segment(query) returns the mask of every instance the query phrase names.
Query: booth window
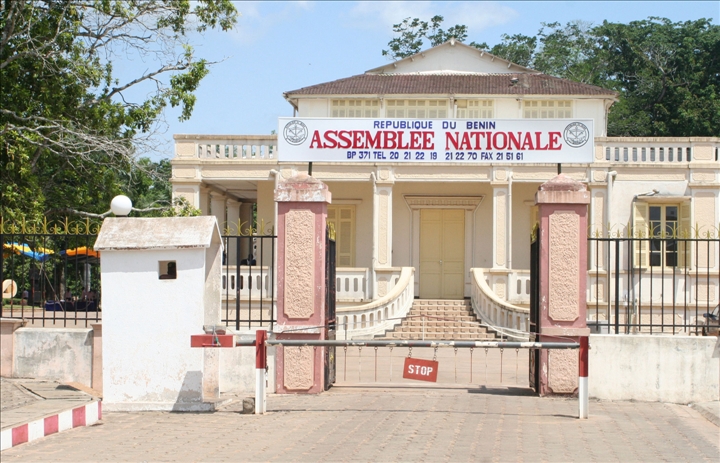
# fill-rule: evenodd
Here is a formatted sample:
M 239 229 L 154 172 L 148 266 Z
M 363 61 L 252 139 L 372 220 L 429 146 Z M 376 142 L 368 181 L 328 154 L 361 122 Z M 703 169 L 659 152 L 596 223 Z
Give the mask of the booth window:
M 692 237 L 690 231 L 690 201 L 675 203 L 660 203 L 637 201 L 633 203 L 633 230 L 632 237 L 635 238 L 633 258 L 635 267 L 690 267 L 692 246 L 686 239 Z
M 159 279 L 163 280 L 172 279 L 177 279 L 177 274 L 176 261 L 159 261 Z

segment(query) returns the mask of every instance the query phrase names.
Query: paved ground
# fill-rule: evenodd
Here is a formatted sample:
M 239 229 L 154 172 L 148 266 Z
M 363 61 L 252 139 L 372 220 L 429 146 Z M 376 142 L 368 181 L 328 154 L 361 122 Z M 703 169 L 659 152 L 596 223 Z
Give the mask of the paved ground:
M 0 430 L 12 427 L 78 407 L 93 400 L 92 396 L 67 385 L 56 382 L 30 379 L 18 379 L 0 378 Z
M 67 431 L 2 452 L 2 463 L 18 461 L 330 461 L 622 461 L 718 461 L 720 457 L 720 429 L 691 407 L 673 404 L 590 401 L 590 420 L 577 420 L 577 400 L 539 398 L 523 394 L 523 388 L 486 388 L 390 389 L 380 386 L 373 388 L 337 387 L 319 396 L 268 396 L 268 415 L 260 416 L 223 412 L 211 414 L 143 413 L 105 413 L 101 425 Z

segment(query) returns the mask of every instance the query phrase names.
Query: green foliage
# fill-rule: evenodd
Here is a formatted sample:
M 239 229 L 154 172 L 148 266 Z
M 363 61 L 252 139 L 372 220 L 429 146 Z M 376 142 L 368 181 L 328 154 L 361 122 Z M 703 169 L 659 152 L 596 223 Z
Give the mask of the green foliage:
M 469 44 L 520 65 L 554 76 L 618 91 L 619 100 L 611 109 L 608 120 L 608 136 L 720 136 L 720 26 L 711 24 L 708 19 L 672 23 L 669 19 L 652 17 L 645 20 L 625 24 L 605 22 L 596 26 L 580 21 L 572 21 L 564 25 L 557 23 L 544 23 L 535 37 L 522 34 L 502 35 L 502 42 L 491 47 L 473 42 Z M 454 38 L 462 42 L 466 40 L 468 32 L 466 26 L 455 26 L 446 32 L 441 30 L 442 16 L 435 16 L 428 22 L 408 18 L 392 28 L 399 35 L 389 42 L 390 49 L 382 53 L 396 59 L 418 53 L 429 39 L 433 47 L 453 36 L 449 31 L 460 31 Z
M 4 0 L 0 12 L 0 144 L 1 215 L 9 220 L 32 219 L 70 209 L 96 213 L 106 212 L 112 197 L 120 193 L 130 194 L 142 184 L 132 183 L 151 167 L 169 170 L 164 166 L 152 166 L 137 162 L 138 155 L 154 150 L 156 125 L 166 105 L 181 108 L 180 120 L 189 119 L 195 103 L 195 91 L 212 63 L 196 58 L 185 34 L 192 30 L 203 31 L 208 28 L 231 29 L 236 21 L 237 13 L 231 0 L 147 0 L 140 2 L 117 0 Z M 121 83 L 114 74 L 115 56 L 152 56 L 159 66 Z M 130 101 L 127 90 L 145 85 L 152 89 L 145 101 Z
M 393 32 L 400 34 L 400 36 L 392 39 L 388 44 L 389 50 L 382 50 L 383 56 L 388 56 L 394 60 L 404 58 L 420 52 L 423 47 L 426 40 L 429 42 L 430 46 L 436 46 L 445 42 L 453 38 L 461 42 L 467 38 L 467 27 L 463 25 L 456 25 L 451 27 L 446 31 L 439 27 L 444 20 L 443 16 L 437 15 L 431 18 L 429 22 L 422 21 L 418 18 L 406 18 L 401 23 L 393 25 Z

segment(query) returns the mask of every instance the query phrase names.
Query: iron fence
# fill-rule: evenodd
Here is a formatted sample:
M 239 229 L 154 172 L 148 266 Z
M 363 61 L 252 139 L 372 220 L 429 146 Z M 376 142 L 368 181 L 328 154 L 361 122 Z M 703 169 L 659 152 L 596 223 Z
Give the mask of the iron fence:
M 256 235 L 251 233 L 247 235 L 223 235 L 224 249 L 223 257 L 221 322 L 227 326 L 236 330 L 264 327 L 272 328 L 276 320 L 275 267 L 276 235 Z
M 706 333 L 713 314 L 717 310 L 720 287 L 720 242 L 714 233 L 703 238 L 655 237 L 589 237 L 588 324 L 598 333 L 630 334 L 635 333 L 660 334 L 682 334 L 701 335 Z
M 0 240 L 3 250 L 0 260 L 0 280 L 2 284 L 2 302 L 0 314 L 3 318 L 25 319 L 30 325 L 53 326 L 87 326 L 101 321 L 100 290 L 100 256 L 93 248 L 101 223 L 92 220 L 51 222 L 10 224 L 0 220 Z

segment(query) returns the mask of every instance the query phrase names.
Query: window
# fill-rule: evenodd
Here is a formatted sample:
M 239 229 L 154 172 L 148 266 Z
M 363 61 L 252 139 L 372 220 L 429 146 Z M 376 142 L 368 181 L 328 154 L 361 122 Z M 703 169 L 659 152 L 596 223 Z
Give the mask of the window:
M 332 117 L 357 117 L 376 118 L 379 114 L 379 100 L 332 100 Z
M 355 257 L 354 253 L 355 245 L 355 205 L 329 205 L 327 211 L 327 222 L 333 225 L 336 232 L 336 265 L 339 267 L 355 267 Z
M 386 116 L 392 118 L 419 118 L 417 119 L 447 118 L 447 100 L 387 100 L 386 105 Z
M 493 100 L 457 100 L 457 118 L 462 119 L 486 119 L 493 118 Z
M 177 279 L 177 272 L 176 261 L 159 261 L 159 279 L 163 280 L 172 279 Z
M 671 204 L 663 204 L 635 202 L 633 208 L 633 231 L 632 236 L 640 239 L 634 242 L 634 265 L 638 267 L 689 267 L 691 248 L 689 243 L 682 239 L 690 237 L 690 202 Z
M 543 119 L 568 118 L 572 118 L 572 102 L 568 100 L 559 101 L 545 100 L 532 100 L 528 101 L 524 101 L 524 118 Z

